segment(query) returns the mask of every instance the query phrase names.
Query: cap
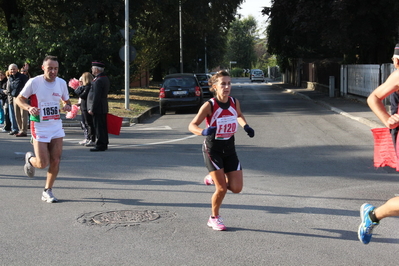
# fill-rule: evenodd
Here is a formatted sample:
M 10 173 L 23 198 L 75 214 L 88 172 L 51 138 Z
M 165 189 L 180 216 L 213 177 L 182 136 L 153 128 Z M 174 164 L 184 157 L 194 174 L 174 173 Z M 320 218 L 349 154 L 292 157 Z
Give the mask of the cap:
M 103 68 L 105 67 L 104 63 L 103 63 L 99 61 L 93 61 L 92 64 L 92 66 L 95 66 Z
M 393 57 L 398 58 L 399 58 L 399 44 L 398 42 L 395 46 L 394 50 Z

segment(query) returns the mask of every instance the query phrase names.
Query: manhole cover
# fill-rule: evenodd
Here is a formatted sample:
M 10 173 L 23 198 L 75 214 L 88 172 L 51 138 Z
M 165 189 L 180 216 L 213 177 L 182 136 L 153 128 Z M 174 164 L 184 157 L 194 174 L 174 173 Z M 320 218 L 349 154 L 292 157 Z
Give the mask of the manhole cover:
M 77 219 L 79 223 L 90 225 L 95 225 L 106 226 L 111 225 L 122 226 L 126 226 L 137 225 L 142 223 L 149 222 L 164 218 L 171 218 L 175 216 L 167 211 L 136 210 L 120 210 L 118 211 L 96 212 L 87 213 L 83 215 Z

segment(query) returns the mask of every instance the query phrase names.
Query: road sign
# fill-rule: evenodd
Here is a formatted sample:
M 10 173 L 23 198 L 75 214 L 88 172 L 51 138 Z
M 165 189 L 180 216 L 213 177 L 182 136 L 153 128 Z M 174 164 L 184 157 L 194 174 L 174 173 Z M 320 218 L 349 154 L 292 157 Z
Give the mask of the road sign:
M 230 64 L 236 64 L 238 62 L 234 61 L 230 61 Z
M 130 46 L 129 53 L 129 61 L 131 62 L 135 60 L 137 53 L 136 49 L 132 46 Z M 119 55 L 121 60 L 124 61 L 125 61 L 125 47 L 121 47 L 121 49 L 119 51 Z

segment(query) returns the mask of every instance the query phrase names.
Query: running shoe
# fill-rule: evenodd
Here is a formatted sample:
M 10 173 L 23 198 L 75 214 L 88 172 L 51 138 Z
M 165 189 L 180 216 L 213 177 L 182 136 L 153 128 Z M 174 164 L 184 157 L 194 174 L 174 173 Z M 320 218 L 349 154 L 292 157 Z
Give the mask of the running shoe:
M 362 222 L 361 223 L 358 230 L 358 237 L 360 241 L 364 244 L 368 244 L 370 241 L 372 237 L 372 231 L 375 226 L 379 225 L 379 223 L 372 222 L 369 216 L 370 212 L 376 208 L 372 205 L 367 203 L 365 203 L 361 206 L 360 210 L 360 214 Z
M 212 227 L 213 230 L 221 231 L 226 230 L 226 228 L 221 217 L 219 215 L 214 218 L 213 219 L 211 215 L 207 223 L 208 227 Z
M 25 156 L 25 161 L 24 170 L 25 174 L 29 177 L 34 177 L 35 171 L 35 169 L 29 161 L 30 158 L 34 156 L 35 155 L 31 152 L 27 152 Z
M 214 183 L 210 175 L 206 175 L 208 176 L 205 176 L 204 180 L 204 184 L 208 186 L 209 185 L 213 185 Z
M 53 189 L 48 189 L 45 191 L 43 191 L 42 196 L 42 201 L 49 203 L 57 202 L 59 200 L 53 195 L 52 190 Z

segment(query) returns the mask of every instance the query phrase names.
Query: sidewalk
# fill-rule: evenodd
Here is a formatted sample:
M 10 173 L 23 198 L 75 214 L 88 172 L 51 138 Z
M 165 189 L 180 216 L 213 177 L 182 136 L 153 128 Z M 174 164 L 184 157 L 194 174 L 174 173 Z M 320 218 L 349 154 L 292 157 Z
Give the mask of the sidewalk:
M 279 82 L 272 82 L 268 84 L 279 88 L 288 92 L 312 101 L 325 107 L 332 111 L 364 124 L 372 128 L 376 128 L 385 127 L 383 124 L 371 110 L 368 106 L 366 102 L 366 98 L 348 95 L 344 97 L 329 97 L 329 95 L 325 93 L 305 88 L 301 88 Z
M 130 119 L 124 117 L 122 123 L 122 127 L 128 127 L 132 125 L 133 124 L 140 123 L 144 120 L 150 117 L 155 113 L 159 113 L 159 108 L 157 105 L 156 107 L 150 108 L 145 111 L 139 115 L 135 117 Z M 61 118 L 63 123 L 63 127 L 81 127 L 81 116 L 79 113 L 75 118 L 71 119 L 68 119 L 65 117 L 66 113 L 61 113 Z

